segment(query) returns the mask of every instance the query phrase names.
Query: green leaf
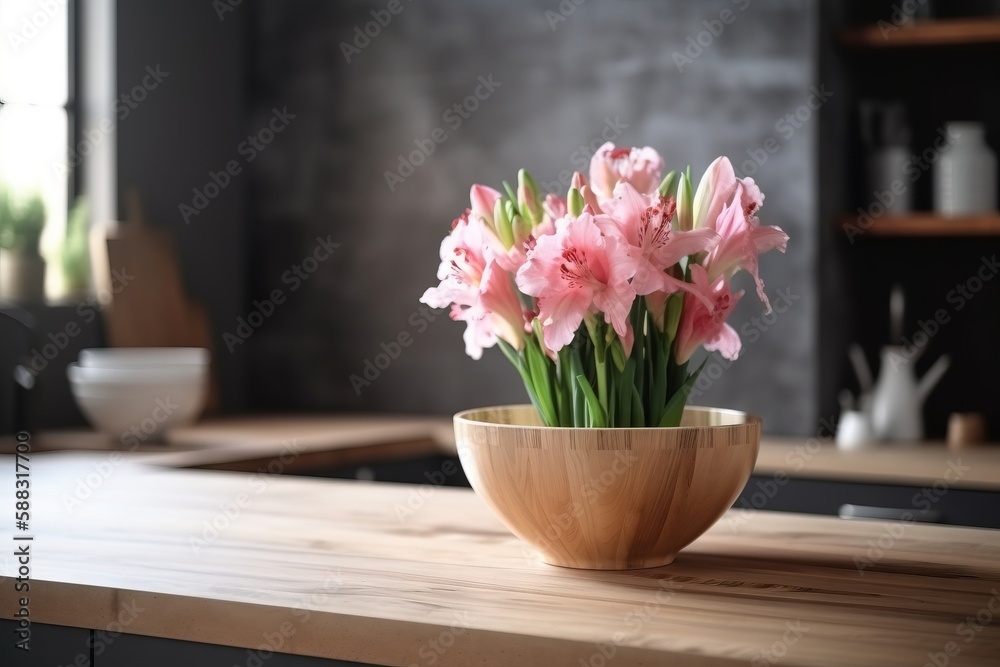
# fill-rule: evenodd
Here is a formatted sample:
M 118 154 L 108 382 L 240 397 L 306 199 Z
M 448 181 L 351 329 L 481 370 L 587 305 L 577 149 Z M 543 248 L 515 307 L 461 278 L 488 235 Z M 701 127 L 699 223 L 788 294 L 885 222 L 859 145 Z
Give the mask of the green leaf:
M 664 410 L 659 426 L 663 427 L 668 426 L 679 426 L 687 399 L 698 376 L 706 364 L 709 357 L 706 357 L 699 366 L 687 379 L 674 395 L 669 400 Z
M 587 381 L 586 377 L 582 375 L 578 375 L 576 379 L 585 399 L 590 419 L 590 426 L 599 428 L 603 428 L 607 426 L 606 416 L 595 393 Z
M 549 359 L 542 353 L 534 339 L 528 338 L 526 342 L 525 353 L 527 361 L 528 370 L 537 400 L 543 411 L 543 418 L 550 426 L 559 423 L 552 394 L 552 387 L 549 374 Z
M 637 388 L 634 385 L 631 390 L 633 395 L 632 400 L 632 424 L 637 427 L 641 427 L 646 425 L 646 420 L 641 397 Z
M 632 425 L 630 422 L 633 412 L 632 407 L 632 402 L 635 389 L 634 379 L 636 368 L 636 364 L 634 359 L 630 358 L 626 363 L 620 377 L 619 392 L 618 401 L 619 401 L 616 426 L 623 427 L 628 427 Z M 638 426 L 642 424 L 635 424 Z

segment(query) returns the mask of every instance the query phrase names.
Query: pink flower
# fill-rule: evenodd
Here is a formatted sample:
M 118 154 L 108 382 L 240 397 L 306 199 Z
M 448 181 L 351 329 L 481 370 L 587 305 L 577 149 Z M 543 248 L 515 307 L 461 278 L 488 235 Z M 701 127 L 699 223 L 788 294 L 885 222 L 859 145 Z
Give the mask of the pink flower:
M 666 270 L 679 262 L 683 257 L 710 250 L 718 240 L 718 235 L 709 228 L 687 232 L 673 231 L 671 223 L 675 210 L 674 198 L 663 198 L 656 192 L 650 195 L 641 194 L 629 183 L 619 183 L 614 190 L 614 198 L 604 203 L 608 215 L 599 217 L 598 224 L 606 234 L 617 236 L 628 248 L 628 252 L 637 262 L 637 269 L 631 285 L 638 295 L 647 295 L 656 291 L 673 292 L 690 288 L 687 284 L 667 274 Z
M 742 189 L 739 193 L 740 207 L 747 218 L 752 218 L 763 204 L 764 196 L 752 178 L 738 179 L 728 158 L 721 156 L 711 163 L 699 183 L 693 202 L 693 228 L 709 227 L 713 229 L 725 205 L 730 203 L 737 194 L 737 186 L 741 185 Z
M 501 193 L 494 189 L 484 185 L 474 184 L 470 190 L 471 210 L 470 208 L 472 220 L 482 219 L 488 227 L 495 230 L 494 211 L 496 201 L 501 197 Z
M 579 191 L 583 199 L 586 206 L 590 206 L 593 214 L 598 214 L 603 212 L 599 202 L 590 184 L 582 173 L 577 171 L 573 175 L 571 182 L 570 187 Z
M 615 186 L 620 182 L 627 182 L 643 194 L 652 194 L 660 184 L 663 161 L 658 152 L 651 147 L 637 148 L 616 148 L 613 143 L 607 142 L 596 151 L 591 160 L 590 167 L 590 186 L 600 202 L 612 198 Z
M 719 277 L 729 278 L 735 271 L 742 268 L 752 275 L 756 283 L 757 294 L 770 313 L 771 307 L 764 290 L 764 284 L 759 275 L 758 264 L 758 256 L 773 249 L 785 252 L 789 236 L 778 227 L 760 225 L 757 217 L 747 217 L 748 200 L 752 205 L 754 194 L 747 195 L 743 183 L 737 183 L 731 204 L 723 206 L 721 213 L 715 221 L 713 225 L 720 237 L 719 243 L 709 254 L 705 261 L 709 281 L 714 281 Z
M 495 334 L 516 349 L 521 349 L 524 345 L 524 333 L 530 330 L 530 322 L 534 317 L 534 313 L 526 313 L 518 297 L 514 284 L 512 274 L 503 270 L 495 260 L 486 265 L 480 286 L 480 298 L 479 303 L 486 312 L 490 320 Z
M 742 290 L 736 294 L 732 294 L 724 276 L 710 282 L 705 269 L 699 265 L 692 265 L 691 270 L 692 283 L 698 292 L 705 296 L 711 305 L 706 307 L 705 300 L 689 293 L 684 296 L 684 302 L 675 342 L 676 362 L 680 364 L 687 362 L 701 344 L 709 351 L 719 351 L 726 359 L 735 360 L 741 348 L 741 342 L 737 333 L 726 321 L 743 294 Z
M 469 210 L 453 222 L 452 232 L 442 241 L 440 252 L 441 262 L 438 272 L 439 285 L 426 290 L 420 301 L 434 308 L 451 307 L 450 315 L 453 320 L 466 321 L 467 328 L 464 336 L 467 354 L 474 359 L 480 359 L 483 349 L 494 346 L 498 335 L 517 349 L 523 348 L 524 316 L 509 273 L 499 267 L 494 253 L 487 243 L 492 234 L 482 219 L 469 220 Z
M 440 282 L 439 286 L 427 289 L 420 301 L 434 308 L 443 308 L 455 303 L 468 307 L 478 299 L 479 286 L 487 263 L 484 253 L 487 246 L 487 233 L 484 222 L 480 219 L 469 221 L 470 210 L 466 210 L 462 215 L 453 222 L 452 232 L 442 240 L 440 248 L 440 263 L 437 275 Z
M 543 209 L 546 215 L 549 219 L 554 220 L 564 217 L 567 213 L 567 204 L 566 200 L 553 193 L 548 193 L 545 198 L 543 204 Z
M 490 230 L 486 230 L 487 236 L 487 243 L 497 262 L 503 270 L 515 275 L 527 259 L 528 252 L 535 247 L 538 238 L 553 234 L 555 230 L 555 223 L 553 219 L 545 216 L 542 222 L 531 229 L 527 238 L 522 240 L 516 238 L 514 244 L 507 249 L 497 235 Z
M 629 282 L 635 272 L 636 263 L 616 238 L 602 235 L 594 216 L 585 212 L 576 218 L 564 217 L 557 221 L 555 234 L 539 237 L 526 262 L 517 273 L 516 282 L 522 292 L 536 297 L 545 345 L 555 352 L 571 342 L 584 318 L 599 311 L 604 313 L 605 321 L 611 324 L 620 337 L 627 337 L 629 311 L 636 295 Z
M 467 327 L 463 336 L 467 355 L 476 360 L 481 358 L 483 349 L 493 347 L 498 337 L 520 351 L 524 346 L 524 334 L 527 329 L 525 315 L 517 296 L 510 274 L 500 269 L 495 261 L 490 261 L 483 272 L 479 293 L 469 304 L 452 304 L 450 314 L 452 320 L 466 322 Z

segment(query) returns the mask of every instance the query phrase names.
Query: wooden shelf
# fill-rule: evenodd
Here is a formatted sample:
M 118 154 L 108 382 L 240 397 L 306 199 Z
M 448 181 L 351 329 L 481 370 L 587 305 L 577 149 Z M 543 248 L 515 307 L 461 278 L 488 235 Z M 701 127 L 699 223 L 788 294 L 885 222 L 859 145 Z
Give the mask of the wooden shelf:
M 907 26 L 897 27 L 889 21 L 846 29 L 839 34 L 839 42 L 846 47 L 859 49 L 905 47 L 1000 43 L 1000 17 L 979 17 L 947 20 L 919 21 Z
M 857 216 L 848 215 L 841 218 L 837 224 L 838 230 L 853 238 L 860 236 L 933 237 L 988 236 L 1000 236 L 1000 214 L 954 217 L 945 217 L 930 213 L 914 213 L 903 216 L 885 216 L 873 219 L 867 228 L 859 221 Z

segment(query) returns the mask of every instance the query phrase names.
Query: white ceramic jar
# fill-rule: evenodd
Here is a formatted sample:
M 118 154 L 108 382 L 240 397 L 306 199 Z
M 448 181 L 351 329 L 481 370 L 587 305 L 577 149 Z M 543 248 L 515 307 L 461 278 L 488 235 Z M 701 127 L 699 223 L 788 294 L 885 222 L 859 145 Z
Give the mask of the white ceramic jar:
M 946 123 L 946 133 L 952 145 L 941 152 L 934 173 L 934 203 L 936 212 L 942 215 L 955 216 L 994 212 L 997 208 L 997 159 L 995 154 L 985 142 L 985 132 L 982 124 L 970 122 Z

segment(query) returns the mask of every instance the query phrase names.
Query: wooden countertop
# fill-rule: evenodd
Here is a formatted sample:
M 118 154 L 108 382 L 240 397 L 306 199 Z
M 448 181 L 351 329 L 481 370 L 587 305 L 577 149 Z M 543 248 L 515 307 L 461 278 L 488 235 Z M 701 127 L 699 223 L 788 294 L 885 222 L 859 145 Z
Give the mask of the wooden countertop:
M 1000 491 L 1000 446 L 993 444 L 979 446 L 961 450 L 951 450 L 942 441 L 907 445 L 885 445 L 857 451 L 844 451 L 831 444 L 816 444 L 801 438 L 771 437 L 763 439 L 754 474 L 759 475 L 787 474 L 789 477 L 916 486 L 930 486 L 946 478 L 949 488 L 958 488 Z
M 171 470 L 124 461 L 109 466 L 108 453 L 35 453 L 31 460 L 32 515 L 31 608 L 33 622 L 102 629 L 125 617 L 125 632 L 256 649 L 274 632 L 285 632 L 283 652 L 391 665 L 489 666 L 664 665 L 923 665 L 930 654 L 958 649 L 948 665 L 996 665 L 1000 659 L 1000 532 L 956 527 L 868 522 L 763 512 L 727 516 L 665 568 L 627 572 L 584 572 L 547 566 L 533 559 L 468 489 L 258 476 L 241 473 Z M 0 613 L 9 620 L 15 608 L 14 585 L 0 582 Z M 17 571 L 12 555 L 3 556 L 2 573 L 9 578 Z M 67 503 L 83 483 L 91 492 L 79 505 Z M 13 545 L 11 520 L 0 523 L 0 538 Z M 12 457 L 2 457 L 2 469 L 12 471 Z
M 450 418 L 379 415 L 301 416 L 227 419 L 206 422 L 171 432 L 169 446 L 143 444 L 132 453 L 150 463 L 183 468 L 195 467 L 255 471 L 292 446 L 299 454 L 291 469 L 345 466 L 456 451 Z M 831 443 L 821 444 L 798 437 L 764 437 L 755 470 L 756 475 L 784 474 L 796 478 L 920 486 L 932 485 L 947 475 L 950 488 L 958 488 L 1000 491 L 1000 445 L 989 445 L 958 451 L 949 450 L 943 443 L 886 446 L 858 451 L 842 451 Z M 112 450 L 115 444 L 104 437 L 88 431 L 45 432 L 33 438 L 35 450 Z M 0 443 L 0 453 L 11 453 L 13 442 Z

